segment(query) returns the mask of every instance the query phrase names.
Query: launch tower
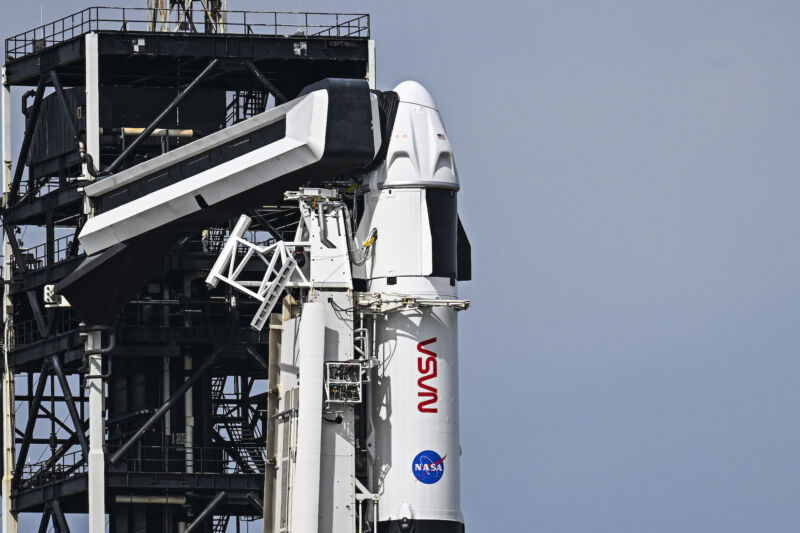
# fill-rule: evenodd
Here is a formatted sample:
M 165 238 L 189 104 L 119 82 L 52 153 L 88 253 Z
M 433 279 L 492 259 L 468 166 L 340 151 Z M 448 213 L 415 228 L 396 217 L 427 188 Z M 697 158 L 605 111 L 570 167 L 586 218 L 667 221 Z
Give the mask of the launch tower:
M 365 80 L 374 88 L 375 64 L 368 14 L 230 11 L 224 1 L 149 0 L 147 8 L 89 8 L 7 39 L 2 77 L 3 241 L 3 429 L 2 532 L 13 533 L 22 514 L 38 515 L 39 530 L 69 531 L 65 513 L 89 514 L 89 531 L 134 532 L 223 532 L 264 515 L 265 472 L 270 466 L 267 451 L 268 397 L 276 392 L 267 387 L 270 327 L 255 332 L 249 325 L 260 304 L 223 283 L 210 292 L 204 283 L 237 219 L 234 215 L 198 228 L 161 256 L 131 298 L 125 285 L 136 267 L 122 260 L 80 290 L 114 311 L 114 321 L 86 321 L 53 288 L 84 262 L 85 250 L 77 237 L 91 215 L 102 210 L 87 198 L 86 187 L 161 156 L 190 146 L 297 97 L 301 89 L 326 78 Z M 293 234 L 300 219 L 297 206 L 278 201 L 247 211 L 252 220 L 248 235 L 280 240 Z M 266 144 L 272 130 L 259 130 L 206 154 L 211 163 L 192 158 L 186 165 L 209 165 L 251 145 Z M 109 209 L 170 177 L 154 176 L 102 197 L 102 209 Z M 274 309 L 277 317 L 288 320 L 299 313 L 290 300 Z M 25 124 L 21 149 L 12 153 L 12 125 Z

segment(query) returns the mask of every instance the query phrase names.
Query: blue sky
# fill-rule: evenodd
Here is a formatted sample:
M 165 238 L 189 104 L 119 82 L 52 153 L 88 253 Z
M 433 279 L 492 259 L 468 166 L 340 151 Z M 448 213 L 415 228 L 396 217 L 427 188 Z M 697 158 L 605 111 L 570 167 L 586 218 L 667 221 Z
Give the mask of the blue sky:
M 461 181 L 460 212 L 473 244 L 474 280 L 460 289 L 474 306 L 461 315 L 461 364 L 463 505 L 468 531 L 605 532 L 793 532 L 800 529 L 800 427 L 797 386 L 800 375 L 800 290 L 798 129 L 800 82 L 800 4 L 793 2 L 681 1 L 674 2 L 478 1 L 229 1 L 233 9 L 333 10 L 371 12 L 378 53 L 378 86 L 387 89 L 408 78 L 423 82 L 437 99 L 455 154 Z M 0 24 L 4 36 L 39 23 L 39 2 L 28 2 L 6 13 Z M 46 2 L 46 20 L 85 7 L 81 1 Z M 139 5 L 131 0 L 106 5 Z

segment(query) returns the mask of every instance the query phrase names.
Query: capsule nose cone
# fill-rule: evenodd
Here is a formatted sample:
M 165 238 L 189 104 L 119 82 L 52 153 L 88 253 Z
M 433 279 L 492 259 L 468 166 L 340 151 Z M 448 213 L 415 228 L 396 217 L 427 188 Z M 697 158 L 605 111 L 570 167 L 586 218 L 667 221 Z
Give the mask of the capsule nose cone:
M 424 106 L 438 110 L 435 102 L 430 93 L 419 83 L 415 81 L 404 81 L 395 87 L 393 91 L 398 94 L 400 102 Z

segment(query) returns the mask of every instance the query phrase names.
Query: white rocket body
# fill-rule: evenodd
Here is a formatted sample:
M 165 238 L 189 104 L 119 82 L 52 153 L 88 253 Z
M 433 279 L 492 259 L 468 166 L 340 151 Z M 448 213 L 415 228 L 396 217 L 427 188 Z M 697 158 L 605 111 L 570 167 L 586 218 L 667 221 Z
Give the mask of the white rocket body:
M 459 430 L 457 312 L 448 306 L 422 306 L 378 315 L 376 342 L 379 363 L 370 412 L 374 430 L 374 480 L 379 496 L 379 520 L 383 531 L 446 532 L 463 532 L 463 517 L 460 505 L 460 455 Z M 385 163 L 370 174 L 370 182 L 358 235 L 364 238 L 373 227 L 379 232 L 372 258 L 364 267 L 370 293 L 434 299 L 457 299 L 456 277 L 457 225 L 456 193 L 459 185 L 450 145 L 435 103 L 428 92 L 416 82 L 404 82 L 394 89 L 400 98 Z

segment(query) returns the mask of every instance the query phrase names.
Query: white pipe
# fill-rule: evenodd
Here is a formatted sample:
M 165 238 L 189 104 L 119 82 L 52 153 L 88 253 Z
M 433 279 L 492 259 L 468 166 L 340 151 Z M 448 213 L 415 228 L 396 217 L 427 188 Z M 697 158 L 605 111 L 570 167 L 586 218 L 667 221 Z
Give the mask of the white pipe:
M 320 475 L 321 457 L 323 384 L 323 375 L 325 343 L 325 318 L 326 304 L 319 302 L 310 302 L 303 305 L 300 321 L 299 336 L 299 397 L 296 462 L 292 494 L 291 529 L 292 533 L 317 533 L 319 526 Z
M 89 379 L 86 386 L 89 390 L 89 446 L 88 469 L 89 533 L 105 533 L 105 466 L 104 447 L 105 427 L 104 412 L 105 408 L 104 379 Z M 89 377 L 102 375 L 102 355 L 96 353 L 89 355 Z M 86 337 L 86 350 L 100 349 L 102 332 L 97 329 L 88 333 Z
M 100 116 L 99 48 L 99 39 L 97 33 L 89 33 L 85 36 L 86 64 L 85 80 L 86 94 L 86 152 L 99 168 L 101 162 L 100 155 Z M 88 172 L 84 163 L 83 176 L 88 179 L 93 179 Z
M 89 456 L 87 461 L 88 467 L 88 506 L 89 516 L 88 533 L 105 533 L 105 459 L 104 450 L 105 428 L 105 410 L 104 379 L 90 379 L 87 384 L 89 391 Z M 90 33 L 85 36 L 86 139 L 86 152 L 99 166 L 100 162 L 100 115 L 99 38 L 97 33 Z M 102 354 L 91 354 L 89 358 L 89 376 L 102 376 Z M 102 333 L 98 330 L 89 333 L 86 338 L 86 349 L 100 349 Z M 84 211 L 91 220 L 92 212 L 91 203 L 85 197 L 84 202 Z M 85 164 L 82 172 L 85 178 L 90 177 Z
M 2 381 L 3 422 L 2 420 L 3 461 L 4 467 L 0 492 L 2 500 L 2 533 L 17 533 L 17 517 L 11 511 L 11 487 L 15 462 L 14 425 L 14 382 L 13 373 L 9 372 L 8 355 L 10 345 L 13 311 L 8 291 L 4 291 L 3 297 L 4 341 L 3 347 L 4 367 Z M 7 85 L 6 68 L 2 67 L 2 131 L 3 187 L 4 199 L 10 187 L 12 158 L 11 147 L 11 99 L 10 86 Z M 4 232 L 2 237 L 3 243 L 3 278 L 10 281 L 12 253 L 8 237 Z

